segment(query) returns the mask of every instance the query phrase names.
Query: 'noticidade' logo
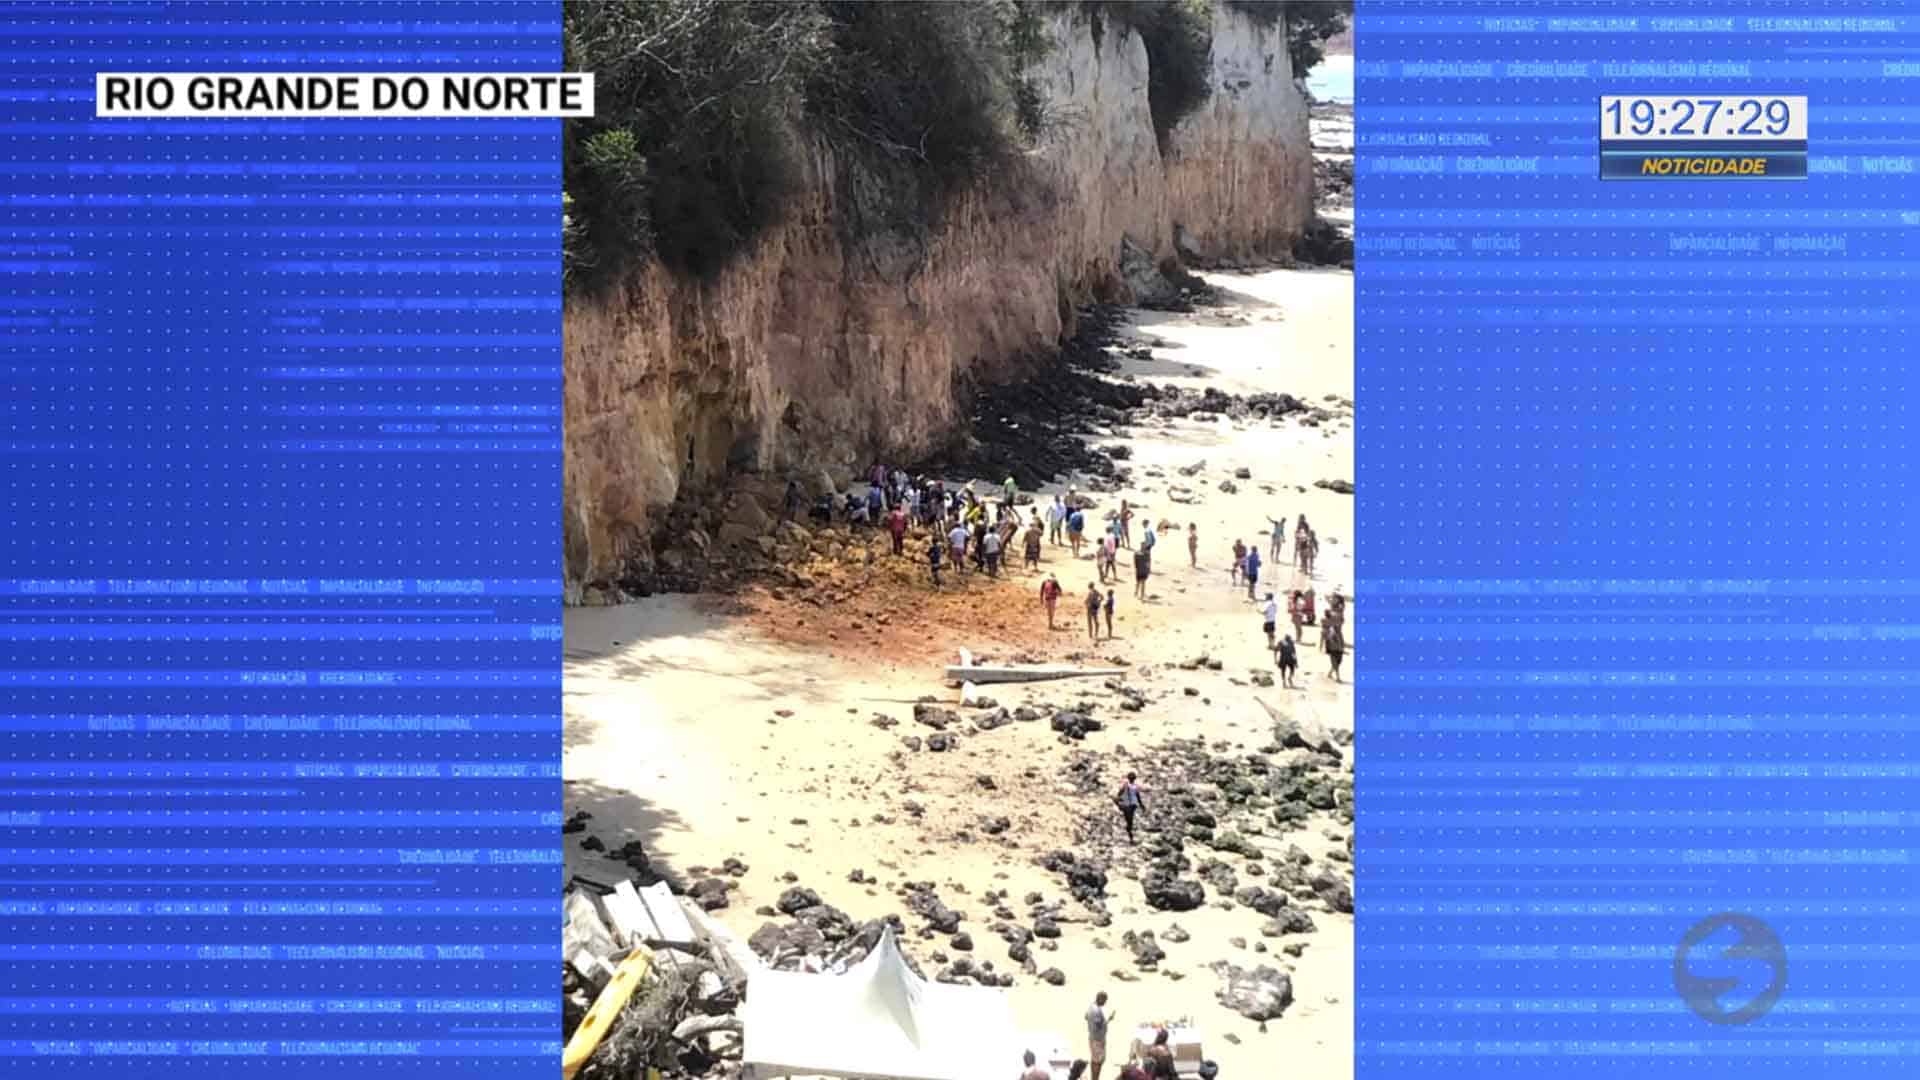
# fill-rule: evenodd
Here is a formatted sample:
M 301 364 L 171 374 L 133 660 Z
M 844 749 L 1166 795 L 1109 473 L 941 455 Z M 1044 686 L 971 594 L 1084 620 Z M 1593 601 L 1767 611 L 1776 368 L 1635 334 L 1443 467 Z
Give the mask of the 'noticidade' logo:
M 1678 945 L 1672 969 L 1676 991 L 1694 1013 L 1712 1024 L 1744 1025 L 1769 1012 L 1786 988 L 1787 973 L 1785 948 L 1773 930 L 1754 916 L 1722 912 L 1694 925 Z M 1765 965 L 1771 975 L 1763 989 L 1749 999 L 1722 1000 L 1745 982 L 1738 974 L 1728 977 L 1712 977 L 1695 974 L 1690 959 L 1703 969 L 1737 969 L 1757 962 Z M 1738 938 L 1732 945 L 1722 947 L 1705 944 L 1710 937 L 1725 937 L 1728 931 Z

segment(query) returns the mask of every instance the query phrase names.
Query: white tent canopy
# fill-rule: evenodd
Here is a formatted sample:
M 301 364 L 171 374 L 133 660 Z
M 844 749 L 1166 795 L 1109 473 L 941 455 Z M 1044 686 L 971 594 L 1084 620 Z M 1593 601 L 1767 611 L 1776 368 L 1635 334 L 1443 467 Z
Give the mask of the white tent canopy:
M 805 1076 L 857 1078 L 864 1080 L 1002 1080 L 1019 1072 L 1019 1040 L 1008 999 L 997 989 L 930 982 L 913 974 L 888 930 L 863 962 L 842 975 L 801 974 L 760 969 L 751 975 L 741 1016 L 744 1038 L 744 1061 L 758 1078 Z

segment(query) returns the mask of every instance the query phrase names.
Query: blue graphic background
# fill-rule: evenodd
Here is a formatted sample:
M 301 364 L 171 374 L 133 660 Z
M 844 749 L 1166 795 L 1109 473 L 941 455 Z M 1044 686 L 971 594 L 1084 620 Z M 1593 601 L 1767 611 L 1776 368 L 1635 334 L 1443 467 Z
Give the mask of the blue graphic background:
M 1912 747 L 1920 666 L 1913 426 L 1920 192 L 1920 9 L 1892 4 L 1432 4 L 1365 0 L 1357 24 L 1359 469 L 1357 1023 L 1360 1077 L 1908 1077 L 1920 1045 L 1913 844 L 1920 766 Z M 1803 183 L 1599 181 L 1597 98 L 1604 93 L 1808 94 L 1812 177 Z M 1723 910 L 1757 915 L 1785 942 L 1789 985 L 1774 1011 L 1741 1028 L 1695 1018 L 1674 992 L 1673 951 L 1692 925 Z M 1766 986 L 1765 967 L 1696 952 L 1695 974 L 1744 979 L 1725 1005 L 1736 1009 Z
M 7 432 L 0 620 L 6 763 L 0 794 L 0 949 L 9 987 L 0 1000 L 0 1075 L 223 1076 L 526 1076 L 552 1072 L 558 1053 L 560 302 L 559 120 L 94 120 L 96 71 L 559 70 L 559 5 L 11 5 L 0 9 L 7 50 L 0 99 L 7 176 L 0 230 Z

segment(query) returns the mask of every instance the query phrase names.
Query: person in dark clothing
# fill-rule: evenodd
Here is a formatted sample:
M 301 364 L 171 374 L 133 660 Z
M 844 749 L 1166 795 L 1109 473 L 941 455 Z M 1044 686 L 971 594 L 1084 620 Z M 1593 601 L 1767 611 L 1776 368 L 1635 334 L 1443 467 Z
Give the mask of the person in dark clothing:
M 1276 664 L 1280 672 L 1283 687 L 1290 689 L 1294 687 L 1293 677 L 1297 668 L 1297 654 L 1294 638 L 1284 635 L 1275 649 Z
M 1136 781 L 1136 773 L 1129 772 L 1124 783 L 1116 795 L 1116 802 L 1123 816 L 1129 843 L 1135 842 L 1135 817 L 1144 807 L 1144 801 Z
M 787 485 L 785 495 L 785 516 L 790 520 L 798 520 L 805 511 L 806 503 L 805 497 L 797 480 L 790 479 Z
M 1099 616 L 1102 600 L 1097 584 L 1090 584 L 1085 599 L 1085 605 L 1087 624 L 1090 638 L 1097 642 L 1099 638 Z
M 1135 599 L 1145 602 L 1147 595 L 1147 583 L 1149 579 L 1151 562 L 1150 551 L 1148 547 L 1143 546 L 1134 553 L 1134 565 L 1136 581 L 1135 594 Z
M 944 548 L 942 537 L 936 536 L 930 542 L 927 554 L 929 563 L 933 587 L 937 589 L 941 587 L 940 573 Z

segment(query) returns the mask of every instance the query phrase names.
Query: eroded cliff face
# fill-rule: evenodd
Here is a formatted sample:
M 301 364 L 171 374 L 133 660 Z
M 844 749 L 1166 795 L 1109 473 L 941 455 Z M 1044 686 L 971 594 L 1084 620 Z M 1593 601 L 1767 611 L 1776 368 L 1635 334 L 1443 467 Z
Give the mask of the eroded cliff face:
M 1223 5 L 1215 13 L 1213 96 L 1172 130 L 1164 156 L 1149 112 L 1147 54 L 1138 36 L 1074 11 L 1054 18 L 1054 47 L 1035 75 L 1063 129 L 1017 167 L 1031 174 L 957 201 L 930 238 L 884 232 L 849 243 L 834 210 L 859 192 L 834 191 L 835 164 L 817 149 L 808 191 L 779 227 L 714 281 L 699 283 L 651 267 L 624 290 L 570 305 L 565 313 L 566 571 L 570 585 L 620 580 L 651 561 L 651 534 L 682 489 L 706 490 L 739 472 L 847 476 L 874 458 L 909 461 L 953 435 L 971 384 L 1008 377 L 1048 354 L 1069 330 L 1075 305 L 1093 297 L 1129 299 L 1119 265 L 1124 238 L 1160 257 L 1230 258 L 1287 251 L 1310 218 L 1313 180 L 1306 104 L 1294 83 L 1280 27 L 1264 28 Z

